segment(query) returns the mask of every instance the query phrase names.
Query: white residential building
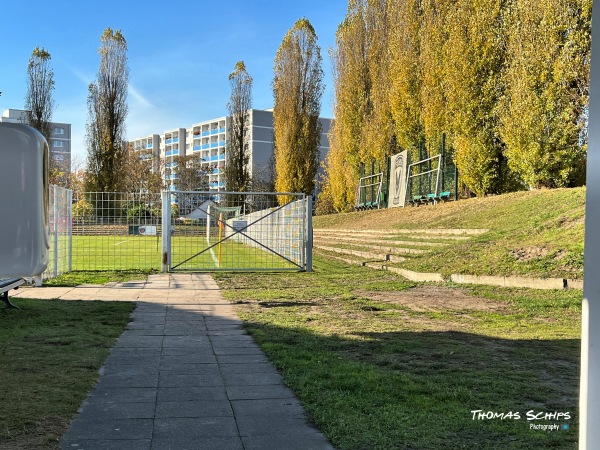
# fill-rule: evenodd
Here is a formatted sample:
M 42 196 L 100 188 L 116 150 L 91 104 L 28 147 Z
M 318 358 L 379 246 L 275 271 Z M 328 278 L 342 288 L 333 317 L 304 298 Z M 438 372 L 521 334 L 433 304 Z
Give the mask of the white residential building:
M 160 167 L 166 184 L 172 190 L 177 189 L 177 171 L 174 156 L 184 156 L 194 154 L 199 154 L 201 158 L 201 169 L 207 177 L 208 189 L 217 192 L 226 190 L 224 172 L 226 161 L 226 148 L 227 132 L 230 122 L 227 116 L 197 123 L 187 128 L 179 128 L 165 132 L 160 135 L 154 134 L 130 141 L 134 150 L 140 152 L 140 157 L 146 159 L 153 158 L 155 162 L 154 168 Z M 253 179 L 267 181 L 270 175 L 270 162 L 273 152 L 273 111 L 251 109 L 250 114 L 249 133 L 250 173 Z M 322 129 L 320 152 L 320 160 L 324 161 L 329 149 L 328 135 L 332 119 L 320 118 Z
M 54 122 L 51 122 L 51 135 L 48 144 L 53 160 L 59 162 L 70 174 L 71 166 L 71 124 Z M 26 115 L 26 111 L 15 109 L 6 109 L 0 118 L 0 122 L 15 123 L 28 123 Z

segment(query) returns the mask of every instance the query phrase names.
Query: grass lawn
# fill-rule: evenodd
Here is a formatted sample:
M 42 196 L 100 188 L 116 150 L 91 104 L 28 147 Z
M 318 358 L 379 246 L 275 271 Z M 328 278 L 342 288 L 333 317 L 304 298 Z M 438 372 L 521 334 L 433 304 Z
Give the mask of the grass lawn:
M 74 271 L 113 271 L 118 270 L 149 271 L 161 269 L 162 244 L 159 237 L 151 236 L 124 235 L 118 236 L 84 236 L 74 235 L 72 241 L 72 266 Z M 236 242 L 233 238 L 222 241 L 219 246 L 217 238 L 211 238 L 209 244 L 204 236 L 183 236 L 173 235 L 172 240 L 172 266 L 178 265 L 177 270 L 187 270 L 240 269 L 298 269 L 293 264 L 265 249 Z
M 37 300 L 27 300 L 19 301 L 20 310 L 0 309 L 0 449 L 20 450 L 43 449 L 58 449 L 61 436 L 98 377 L 98 370 L 108 354 L 115 340 L 122 332 L 134 307 L 133 303 L 117 302 L 96 302 Z
M 338 449 L 507 449 L 576 448 L 581 301 L 581 291 L 544 291 L 409 283 L 395 274 L 347 265 L 315 257 L 315 272 L 285 275 L 246 273 L 215 275 L 226 297 L 235 304 L 249 331 L 259 343 L 303 402 L 311 418 Z M 500 413 L 519 412 L 520 419 L 472 420 L 474 410 Z M 570 419 L 527 421 L 528 412 L 569 412 Z M 531 423 L 568 425 L 569 429 L 552 432 L 530 429 Z

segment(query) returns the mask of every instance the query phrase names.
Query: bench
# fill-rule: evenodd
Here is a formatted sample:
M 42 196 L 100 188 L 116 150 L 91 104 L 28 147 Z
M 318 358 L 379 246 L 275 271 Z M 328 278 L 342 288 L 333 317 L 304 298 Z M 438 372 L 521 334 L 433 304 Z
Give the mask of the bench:
M 20 285 L 24 284 L 25 280 L 21 278 L 5 278 L 0 280 L 0 299 L 5 303 L 7 308 L 18 308 L 17 306 L 12 304 L 9 299 L 9 295 L 8 294 L 11 289 L 17 289 Z

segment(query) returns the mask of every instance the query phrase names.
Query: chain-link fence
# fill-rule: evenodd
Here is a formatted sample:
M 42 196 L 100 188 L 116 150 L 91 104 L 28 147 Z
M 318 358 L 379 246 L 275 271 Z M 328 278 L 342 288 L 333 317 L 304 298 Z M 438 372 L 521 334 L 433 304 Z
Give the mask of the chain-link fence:
M 72 270 L 139 270 L 160 269 L 161 205 L 160 193 L 155 193 L 87 192 L 76 198 L 73 204 L 73 237 Z
M 41 276 L 45 280 L 56 277 L 71 270 L 72 242 L 72 218 L 71 213 L 72 195 L 72 191 L 55 185 L 49 185 L 49 208 L 48 206 L 49 227 L 48 233 L 49 237 L 49 260 L 47 269 Z

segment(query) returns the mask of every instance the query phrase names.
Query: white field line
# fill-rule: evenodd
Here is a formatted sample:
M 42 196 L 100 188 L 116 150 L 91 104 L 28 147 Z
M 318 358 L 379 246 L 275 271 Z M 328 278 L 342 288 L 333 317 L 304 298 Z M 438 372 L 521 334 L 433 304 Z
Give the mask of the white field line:
M 126 239 L 125 241 L 121 241 L 117 243 L 114 244 L 114 246 L 119 245 L 123 243 L 126 243 L 127 241 Z

